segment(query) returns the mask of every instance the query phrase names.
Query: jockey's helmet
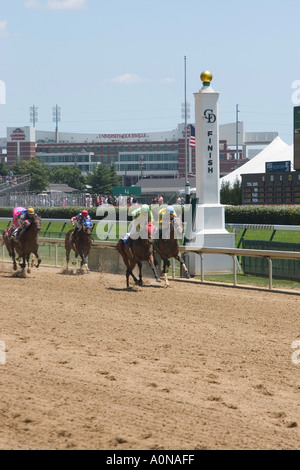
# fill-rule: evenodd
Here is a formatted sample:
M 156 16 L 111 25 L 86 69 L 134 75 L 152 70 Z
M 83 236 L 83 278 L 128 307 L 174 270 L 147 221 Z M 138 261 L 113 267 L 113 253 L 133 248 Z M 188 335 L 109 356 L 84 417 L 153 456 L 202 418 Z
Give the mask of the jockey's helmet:
M 173 215 L 175 211 L 173 206 L 167 206 L 166 208 L 166 212 L 171 214 L 172 215 Z
M 141 211 L 142 212 L 146 212 L 150 213 L 150 209 L 149 205 L 145 204 L 143 206 L 142 204 Z
M 27 211 L 28 213 L 28 215 L 34 215 L 34 208 L 30 206 Z
M 83 216 L 88 216 L 88 211 L 87 210 L 83 210 L 82 213 Z

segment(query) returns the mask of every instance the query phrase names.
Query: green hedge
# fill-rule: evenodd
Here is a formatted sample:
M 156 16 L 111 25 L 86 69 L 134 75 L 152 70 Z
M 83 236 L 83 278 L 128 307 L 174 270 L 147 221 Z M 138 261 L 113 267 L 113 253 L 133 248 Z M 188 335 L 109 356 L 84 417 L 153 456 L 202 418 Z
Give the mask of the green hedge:
M 266 224 L 289 225 L 300 225 L 300 206 L 226 206 L 225 211 L 225 217 L 226 223 L 247 224 Z M 34 209 L 42 218 L 55 219 L 69 219 L 81 211 L 82 207 L 38 207 Z M 13 207 L 0 207 L 0 217 L 12 218 Z M 96 214 L 97 208 L 89 208 L 89 213 L 93 219 L 97 219 Z M 118 208 L 117 211 L 117 219 L 118 217 Z M 107 213 L 103 215 L 107 217 Z
M 226 223 L 247 224 L 253 224 L 300 225 L 300 206 L 226 206 L 225 217 Z
M 35 207 L 35 210 L 40 217 L 46 219 L 70 219 L 79 213 L 83 210 L 82 206 L 78 207 L 74 206 L 75 207 Z M 108 212 L 105 209 L 105 206 L 100 206 L 106 211 L 104 212 L 101 213 L 104 214 L 99 217 L 96 216 L 97 209 L 96 207 L 88 208 L 88 212 L 92 219 L 96 219 L 100 220 L 103 218 L 108 216 Z M 0 207 L 0 217 L 12 218 L 13 207 Z M 115 208 L 117 212 L 117 220 L 118 218 L 118 208 Z

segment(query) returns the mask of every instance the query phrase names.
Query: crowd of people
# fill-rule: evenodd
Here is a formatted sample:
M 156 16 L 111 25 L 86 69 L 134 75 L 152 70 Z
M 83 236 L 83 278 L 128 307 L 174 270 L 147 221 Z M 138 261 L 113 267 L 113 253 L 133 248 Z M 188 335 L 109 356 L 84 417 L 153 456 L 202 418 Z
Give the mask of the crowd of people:
M 120 194 L 117 198 L 117 196 L 107 195 L 102 196 L 100 195 L 93 195 L 87 194 L 86 197 L 86 207 L 97 207 L 101 205 L 107 205 L 107 204 L 115 206 L 123 205 L 127 205 L 129 206 L 133 205 L 138 204 L 138 201 L 135 195 L 128 196 L 124 196 Z
M 5 183 L 9 185 L 12 184 L 17 184 L 17 179 L 14 175 L 12 171 L 10 171 L 10 173 L 6 176 L 4 176 L 0 175 L 0 185 Z

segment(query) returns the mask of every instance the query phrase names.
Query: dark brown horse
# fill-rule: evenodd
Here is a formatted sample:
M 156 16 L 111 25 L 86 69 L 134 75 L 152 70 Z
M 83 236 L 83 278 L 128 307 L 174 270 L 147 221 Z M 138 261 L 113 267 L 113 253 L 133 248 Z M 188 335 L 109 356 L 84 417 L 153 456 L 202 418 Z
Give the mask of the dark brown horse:
M 166 224 L 162 226 L 162 228 L 159 233 L 159 239 L 155 242 L 154 247 L 155 253 L 156 251 L 163 261 L 163 274 L 165 281 L 165 285 L 169 286 L 167 275 L 169 270 L 170 264 L 169 258 L 174 258 L 180 262 L 185 274 L 186 279 L 190 277 L 188 270 L 185 264 L 183 259 L 180 254 L 179 244 L 179 240 L 182 236 L 183 232 L 181 219 L 179 217 L 175 217 Z M 157 266 L 157 261 L 155 258 L 155 262 Z
M 142 272 L 142 262 L 144 261 L 148 262 L 152 270 L 154 275 L 157 282 L 161 282 L 156 269 L 154 259 L 154 255 L 153 242 L 151 236 L 151 226 L 146 228 L 148 231 L 148 236 L 142 230 L 140 238 L 135 239 L 131 240 L 130 246 L 121 239 L 119 241 L 117 245 L 118 250 L 123 259 L 125 265 L 127 269 L 126 272 L 126 280 L 127 288 L 129 288 L 129 279 L 131 275 L 134 281 L 138 285 L 143 285 Z M 138 265 L 139 269 L 139 279 L 137 279 L 133 272 L 136 265 Z
M 84 222 L 83 226 L 75 236 L 74 242 L 72 241 L 73 229 L 66 233 L 65 242 L 66 255 L 67 271 L 68 269 L 70 258 L 70 253 L 73 249 L 75 253 L 75 267 L 77 267 L 77 259 L 79 255 L 81 259 L 81 268 L 85 267 L 87 273 L 90 272 L 88 267 L 87 260 L 93 241 L 92 234 L 93 224 L 88 220 Z
M 19 263 L 22 270 L 24 272 L 27 262 L 27 272 L 30 273 L 30 255 L 33 254 L 38 260 L 35 266 L 37 268 L 40 266 L 41 260 L 38 253 L 38 234 L 41 229 L 42 224 L 41 219 L 36 213 L 34 219 L 26 229 L 20 231 L 18 239 L 15 238 L 12 234 L 14 230 L 11 226 L 6 229 L 3 235 L 3 243 L 6 247 L 10 257 L 13 259 L 13 270 L 17 270 L 16 255 L 17 253 Z M 34 265 L 34 261 L 32 259 L 31 267 Z M 20 261 L 22 258 L 22 264 Z

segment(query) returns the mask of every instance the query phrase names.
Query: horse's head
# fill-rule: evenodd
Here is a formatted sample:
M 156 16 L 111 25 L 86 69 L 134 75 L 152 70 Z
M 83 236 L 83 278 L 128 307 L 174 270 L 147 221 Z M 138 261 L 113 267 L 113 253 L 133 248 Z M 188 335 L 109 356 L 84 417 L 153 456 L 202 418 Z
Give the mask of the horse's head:
M 36 214 L 35 213 L 33 221 L 31 225 L 34 227 L 37 232 L 40 232 L 42 227 L 42 222 L 40 217 Z
M 90 236 L 92 233 L 93 225 L 91 221 L 90 220 L 86 220 L 83 225 L 83 230 L 86 234 Z

